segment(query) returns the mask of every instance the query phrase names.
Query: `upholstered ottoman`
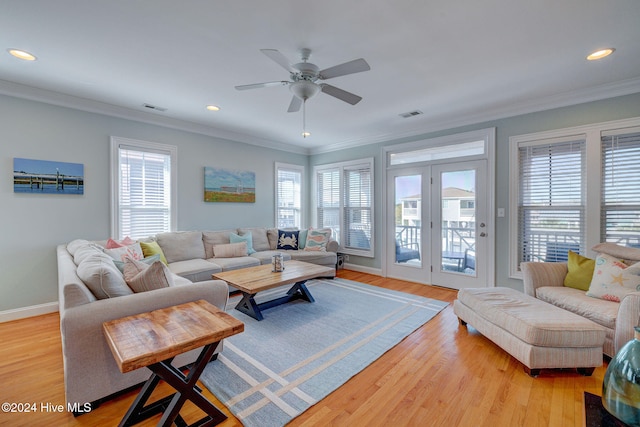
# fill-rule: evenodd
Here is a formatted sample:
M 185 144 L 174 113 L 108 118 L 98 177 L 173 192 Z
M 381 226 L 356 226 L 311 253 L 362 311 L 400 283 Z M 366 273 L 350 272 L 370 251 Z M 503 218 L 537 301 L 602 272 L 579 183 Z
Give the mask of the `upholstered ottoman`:
M 539 375 L 540 369 L 557 368 L 577 368 L 578 372 L 586 376 L 591 375 L 596 367 L 601 366 L 603 362 L 603 345 L 605 337 L 605 329 L 585 318 L 510 288 L 495 287 L 467 289 L 460 290 L 453 306 L 454 311 L 463 326 L 468 323 L 523 364 L 527 373 L 534 377 Z

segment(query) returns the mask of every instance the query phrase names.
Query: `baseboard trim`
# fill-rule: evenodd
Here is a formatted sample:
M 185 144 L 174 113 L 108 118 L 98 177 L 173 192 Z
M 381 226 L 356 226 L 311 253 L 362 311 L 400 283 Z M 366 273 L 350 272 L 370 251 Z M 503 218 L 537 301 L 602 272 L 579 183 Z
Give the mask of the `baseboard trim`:
M 15 309 L 0 311 L 0 323 L 41 315 L 56 312 L 60 309 L 57 301 L 54 302 L 46 303 Z
M 357 264 L 345 263 L 343 268 L 349 270 L 366 273 L 379 276 L 382 276 L 382 270 L 378 268 L 375 268 L 358 265 Z

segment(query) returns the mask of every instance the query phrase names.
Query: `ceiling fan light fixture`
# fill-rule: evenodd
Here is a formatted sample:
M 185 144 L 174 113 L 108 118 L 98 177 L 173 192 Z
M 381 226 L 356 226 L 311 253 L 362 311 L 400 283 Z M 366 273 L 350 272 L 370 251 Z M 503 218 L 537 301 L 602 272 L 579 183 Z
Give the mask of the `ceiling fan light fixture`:
M 317 94 L 320 90 L 320 86 L 310 81 L 305 80 L 301 80 L 293 83 L 289 86 L 292 93 L 297 97 L 304 101 L 311 98 Z
M 592 61 L 601 59 L 610 55 L 615 51 L 615 48 L 603 48 L 605 49 L 600 49 L 594 52 L 593 52 L 586 57 L 586 59 Z
M 17 58 L 22 60 L 29 61 L 33 61 L 38 60 L 36 56 L 26 51 L 18 49 L 10 48 L 6 50 L 8 51 L 8 53 Z

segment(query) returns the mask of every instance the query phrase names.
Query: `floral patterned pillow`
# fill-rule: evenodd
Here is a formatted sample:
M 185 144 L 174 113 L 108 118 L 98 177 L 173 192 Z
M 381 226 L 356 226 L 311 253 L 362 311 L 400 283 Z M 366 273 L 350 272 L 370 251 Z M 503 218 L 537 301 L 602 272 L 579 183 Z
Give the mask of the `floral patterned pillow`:
M 134 243 L 132 245 L 109 249 L 105 249 L 104 252 L 111 256 L 115 260 L 124 262 L 126 257 L 129 257 L 135 260 L 140 260 L 144 258 L 143 252 L 141 247 L 139 243 Z
M 587 295 L 593 297 L 610 301 L 619 302 L 628 294 L 632 292 L 640 291 L 640 263 L 628 266 L 618 259 L 606 254 L 600 254 L 596 259 L 594 272 L 590 286 Z

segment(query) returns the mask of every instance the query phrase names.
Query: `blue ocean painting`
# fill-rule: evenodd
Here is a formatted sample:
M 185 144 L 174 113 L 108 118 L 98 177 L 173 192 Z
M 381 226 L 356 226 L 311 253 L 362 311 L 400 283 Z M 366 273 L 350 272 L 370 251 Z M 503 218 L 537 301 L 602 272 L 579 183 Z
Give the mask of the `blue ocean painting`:
M 67 194 L 82 195 L 84 192 L 84 164 L 19 158 L 14 158 L 13 176 L 14 178 L 14 193 L 21 193 L 48 194 Z

